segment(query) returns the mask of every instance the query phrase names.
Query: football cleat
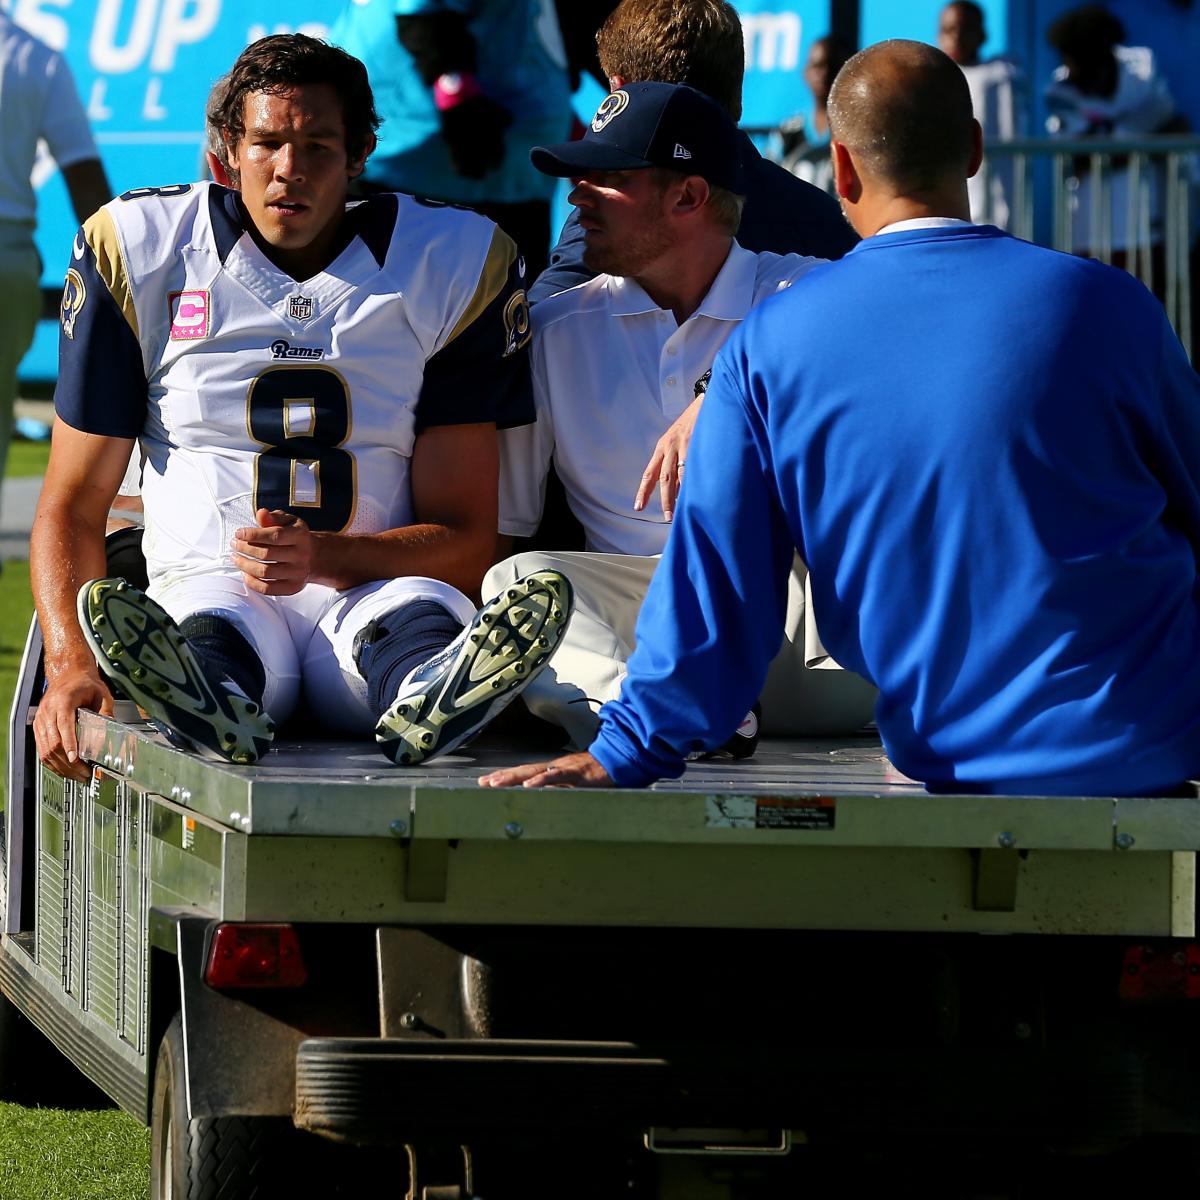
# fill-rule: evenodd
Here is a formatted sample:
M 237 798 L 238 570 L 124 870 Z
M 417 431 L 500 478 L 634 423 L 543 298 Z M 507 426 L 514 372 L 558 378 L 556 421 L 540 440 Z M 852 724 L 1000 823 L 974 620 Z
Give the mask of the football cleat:
M 572 612 L 572 588 L 565 575 L 545 569 L 519 579 L 479 610 L 473 621 L 442 651 L 412 671 L 401 686 L 395 699 L 376 725 L 375 736 L 383 752 L 398 765 L 415 765 L 458 747 L 495 717 L 543 669 L 559 643 Z
M 254 763 L 271 743 L 275 729 L 268 715 L 230 682 L 215 684 L 207 678 L 196 655 L 170 616 L 155 602 L 123 579 L 103 578 L 84 583 L 77 595 L 79 623 L 104 675 L 119 686 L 177 746 L 239 764 Z

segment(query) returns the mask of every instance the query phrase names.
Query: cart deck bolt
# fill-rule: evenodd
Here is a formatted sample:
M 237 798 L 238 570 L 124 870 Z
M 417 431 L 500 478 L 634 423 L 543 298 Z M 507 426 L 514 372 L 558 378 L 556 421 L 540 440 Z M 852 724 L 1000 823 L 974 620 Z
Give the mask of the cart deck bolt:
M 1124 832 L 1116 834 L 1114 841 L 1117 848 L 1121 850 L 1129 850 L 1135 845 L 1135 839 L 1131 834 Z
M 511 839 L 519 839 L 523 834 L 523 827 L 519 822 L 511 821 L 504 826 L 504 831 L 507 837 Z
M 998 834 L 997 839 L 998 847 L 1006 849 L 1013 848 L 1016 844 L 1016 836 L 1011 832 L 1006 831 Z
M 390 831 L 394 836 L 403 837 L 407 835 L 408 831 L 408 825 L 405 820 L 397 819 L 390 822 L 389 827 Z

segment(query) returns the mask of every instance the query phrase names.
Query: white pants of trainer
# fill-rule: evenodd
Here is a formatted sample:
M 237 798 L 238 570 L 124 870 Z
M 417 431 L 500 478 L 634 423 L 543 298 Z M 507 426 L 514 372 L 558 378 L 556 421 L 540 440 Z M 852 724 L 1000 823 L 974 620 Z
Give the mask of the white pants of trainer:
M 618 696 L 635 643 L 636 619 L 659 558 L 582 552 L 527 552 L 509 558 L 493 567 L 485 577 L 484 594 L 495 594 L 526 573 L 547 568 L 561 571 L 573 584 L 575 607 L 571 622 L 550 665 L 521 694 L 532 713 L 567 730 L 575 747 L 589 746 L 599 725 L 598 706 Z M 762 696 L 762 732 L 768 736 L 793 737 L 835 736 L 854 732 L 872 719 L 877 690 L 855 673 L 843 669 L 829 657 L 821 643 L 806 590 L 807 569 L 797 557 L 789 584 L 787 615 L 782 646 L 770 668 Z
M 16 396 L 18 365 L 31 344 L 41 309 L 40 262 L 34 244 L 32 223 L 0 220 L 0 480 L 4 474 L 13 421 L 13 409 Z
M 369 622 L 418 601 L 434 601 L 444 606 L 465 625 L 475 616 L 476 608 L 461 592 L 449 585 L 429 578 L 409 577 L 380 581 L 341 591 L 311 583 L 294 596 L 265 596 L 246 588 L 239 573 L 231 571 L 155 581 L 148 592 L 178 624 L 192 615 L 215 615 L 227 619 L 246 637 L 264 667 L 266 679 L 263 707 L 276 723 L 284 721 L 294 711 L 302 691 L 310 712 L 326 727 L 345 733 L 365 734 L 373 730 L 377 719 L 367 704 L 367 685 L 353 662 L 353 639 Z

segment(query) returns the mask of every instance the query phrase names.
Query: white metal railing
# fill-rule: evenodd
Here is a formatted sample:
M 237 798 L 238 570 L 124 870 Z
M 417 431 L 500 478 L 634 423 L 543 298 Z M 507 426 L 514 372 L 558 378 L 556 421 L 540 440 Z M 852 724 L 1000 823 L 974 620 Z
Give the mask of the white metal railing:
M 1192 354 L 1192 250 L 1198 232 L 1195 199 L 1200 187 L 1200 135 L 1160 135 L 1156 136 L 1075 139 L 1029 138 L 988 144 L 981 172 L 972 186 L 973 217 L 979 221 L 1000 224 L 1019 237 L 1119 265 L 1140 279 L 1163 300 L 1169 318 L 1188 352 Z M 766 135 L 767 154 L 780 144 L 776 129 L 747 129 L 753 135 Z
M 994 196 L 1005 189 L 993 186 L 1000 173 L 1011 179 L 1008 227 L 1015 235 L 1033 240 L 1038 232 L 1048 231 L 1048 244 L 1057 249 L 1086 254 L 1107 263 L 1115 263 L 1138 277 L 1163 300 L 1168 316 L 1188 352 L 1192 352 L 1192 289 L 1191 254 L 1196 235 L 1193 197 L 1200 178 L 1200 136 L 1159 135 L 1134 138 L 1022 139 L 989 145 L 981 171 L 985 221 L 990 218 Z M 1049 170 L 1049 190 L 1035 186 L 1039 170 Z M 1049 220 L 1039 220 L 1038 197 L 1049 203 Z

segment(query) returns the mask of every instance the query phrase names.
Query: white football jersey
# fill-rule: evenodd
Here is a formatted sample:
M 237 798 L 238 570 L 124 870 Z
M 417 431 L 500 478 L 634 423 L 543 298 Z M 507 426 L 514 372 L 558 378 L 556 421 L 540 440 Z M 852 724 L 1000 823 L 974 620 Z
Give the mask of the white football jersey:
M 525 352 L 529 326 L 516 247 L 491 222 L 468 212 L 389 193 L 348 207 L 342 249 L 326 270 L 300 283 L 269 262 L 249 234 L 237 194 L 212 183 L 129 191 L 91 217 L 76 239 L 63 299 L 57 415 L 78 430 L 141 440 L 147 533 L 145 544 L 151 580 L 227 569 L 232 531 L 253 524 L 256 508 L 289 509 L 316 530 L 371 534 L 413 523 L 409 466 L 417 434 L 428 426 L 489 421 L 503 428 L 533 419 Z

